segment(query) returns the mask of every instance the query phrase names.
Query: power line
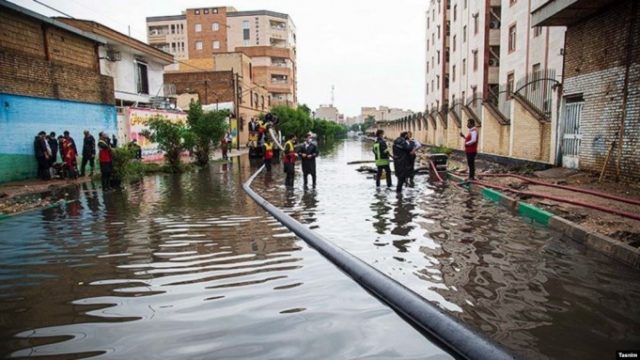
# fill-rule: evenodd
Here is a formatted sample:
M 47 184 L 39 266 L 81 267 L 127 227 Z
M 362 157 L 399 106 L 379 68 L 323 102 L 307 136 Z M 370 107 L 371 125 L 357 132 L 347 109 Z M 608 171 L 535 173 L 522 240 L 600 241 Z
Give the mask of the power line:
M 38 0 L 33 0 L 34 2 L 39 4 L 49 9 L 59 13 L 67 17 L 74 19 L 74 17 L 57 9 L 42 2 Z

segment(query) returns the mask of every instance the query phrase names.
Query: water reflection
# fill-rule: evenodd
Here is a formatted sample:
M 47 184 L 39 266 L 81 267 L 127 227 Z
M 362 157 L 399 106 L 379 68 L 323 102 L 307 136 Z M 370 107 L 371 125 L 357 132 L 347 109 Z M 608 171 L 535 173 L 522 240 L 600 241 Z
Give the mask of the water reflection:
M 406 189 L 400 198 L 391 191 L 376 191 L 370 180 L 345 163 L 349 161 L 371 158 L 369 146 L 356 142 L 344 142 L 336 153 L 318 158 L 319 185 L 312 207 L 297 208 L 307 195 L 300 187 L 287 195 L 287 202 L 277 203 L 301 221 L 318 228 L 318 232 L 476 328 L 480 329 L 526 358 L 568 358 L 597 359 L 610 357 L 616 349 L 632 348 L 640 343 L 640 309 L 636 305 L 640 300 L 640 283 L 637 272 L 597 253 L 591 252 L 547 229 L 527 222 L 503 208 L 484 200 L 481 196 L 449 188 L 434 188 L 418 176 L 415 189 Z M 258 182 L 254 188 L 275 204 L 282 193 L 261 188 Z M 315 215 L 311 218 L 306 215 L 311 209 Z
M 66 207 L 39 211 L 0 223 L 0 276 L 3 281 L 0 285 L 0 336 L 2 357 L 58 356 L 68 358 L 96 356 L 120 359 L 157 358 L 357 358 L 449 358 L 401 320 L 397 315 L 374 299 L 317 254 L 245 196 L 239 185 L 255 165 L 245 160 L 211 166 L 210 170 L 176 176 L 163 175 L 148 177 L 125 192 L 98 192 L 92 184 L 84 184 L 71 192 L 80 200 Z M 312 223 L 317 216 L 317 192 L 308 192 L 299 201 L 294 193 L 284 194 L 281 201 Z M 265 185 L 271 187 L 270 180 L 265 176 Z

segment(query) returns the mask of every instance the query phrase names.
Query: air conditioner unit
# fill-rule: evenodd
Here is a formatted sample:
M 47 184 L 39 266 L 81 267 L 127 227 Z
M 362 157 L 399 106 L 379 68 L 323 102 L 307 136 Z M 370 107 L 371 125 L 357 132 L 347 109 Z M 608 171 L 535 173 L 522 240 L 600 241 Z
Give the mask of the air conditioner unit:
M 494 58 L 490 59 L 489 60 L 489 66 L 499 66 L 499 60 L 497 59 L 492 59 Z
M 121 54 L 120 52 L 113 49 L 107 49 L 105 59 L 112 62 L 120 61 L 121 59 Z
M 500 27 L 500 22 L 495 20 L 493 21 L 491 21 L 489 25 L 490 29 L 499 29 Z

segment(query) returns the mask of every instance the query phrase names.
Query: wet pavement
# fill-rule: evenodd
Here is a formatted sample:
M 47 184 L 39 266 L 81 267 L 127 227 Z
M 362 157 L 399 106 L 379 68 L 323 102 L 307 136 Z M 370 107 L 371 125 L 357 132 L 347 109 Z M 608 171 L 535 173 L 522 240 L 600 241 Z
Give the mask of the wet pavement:
M 370 144 L 348 141 L 321 152 L 318 162 L 318 187 L 303 190 L 300 174 L 294 191 L 285 190 L 280 167 L 275 167 L 272 174 L 259 176 L 252 187 L 264 197 L 325 237 L 399 281 L 468 324 L 488 334 L 523 358 L 586 359 L 614 358 L 616 350 L 637 348 L 640 344 L 640 273 L 539 225 L 533 224 L 482 198 L 453 187 L 439 188 L 428 184 L 421 174 L 414 189 L 405 189 L 402 198 L 384 187 L 376 191 L 372 176 L 356 172 L 347 162 L 372 158 Z
M 216 164 L 207 170 L 191 174 L 150 176 L 123 192 L 102 193 L 89 183 L 70 189 L 70 197 L 80 200 L 63 207 L 35 211 L 0 221 L 0 357 L 21 358 L 42 356 L 46 358 L 165 359 L 233 358 L 244 359 L 342 359 L 353 358 L 446 359 L 450 357 L 270 217 L 242 192 L 240 184 L 253 170 L 245 156 L 231 164 Z

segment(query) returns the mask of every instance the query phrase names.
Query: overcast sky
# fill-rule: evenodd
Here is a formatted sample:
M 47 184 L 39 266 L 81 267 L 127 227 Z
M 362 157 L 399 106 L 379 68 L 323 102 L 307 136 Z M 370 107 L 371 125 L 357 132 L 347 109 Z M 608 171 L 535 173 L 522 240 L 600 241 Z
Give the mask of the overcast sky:
M 335 104 L 342 113 L 349 116 L 359 115 L 361 106 L 376 106 L 383 105 L 421 111 L 424 106 L 423 94 L 424 90 L 424 15 L 428 0 L 218 0 L 214 1 L 202 0 L 113 0 L 101 1 L 79 0 L 38 0 L 76 18 L 95 20 L 126 34 L 130 25 L 132 36 L 146 42 L 145 17 L 180 14 L 185 8 L 221 6 L 232 6 L 239 10 L 270 10 L 290 14 L 297 28 L 299 101 L 314 109 L 320 104 L 331 103 L 331 84 L 335 85 Z M 48 16 L 61 16 L 31 0 L 9 0 Z

